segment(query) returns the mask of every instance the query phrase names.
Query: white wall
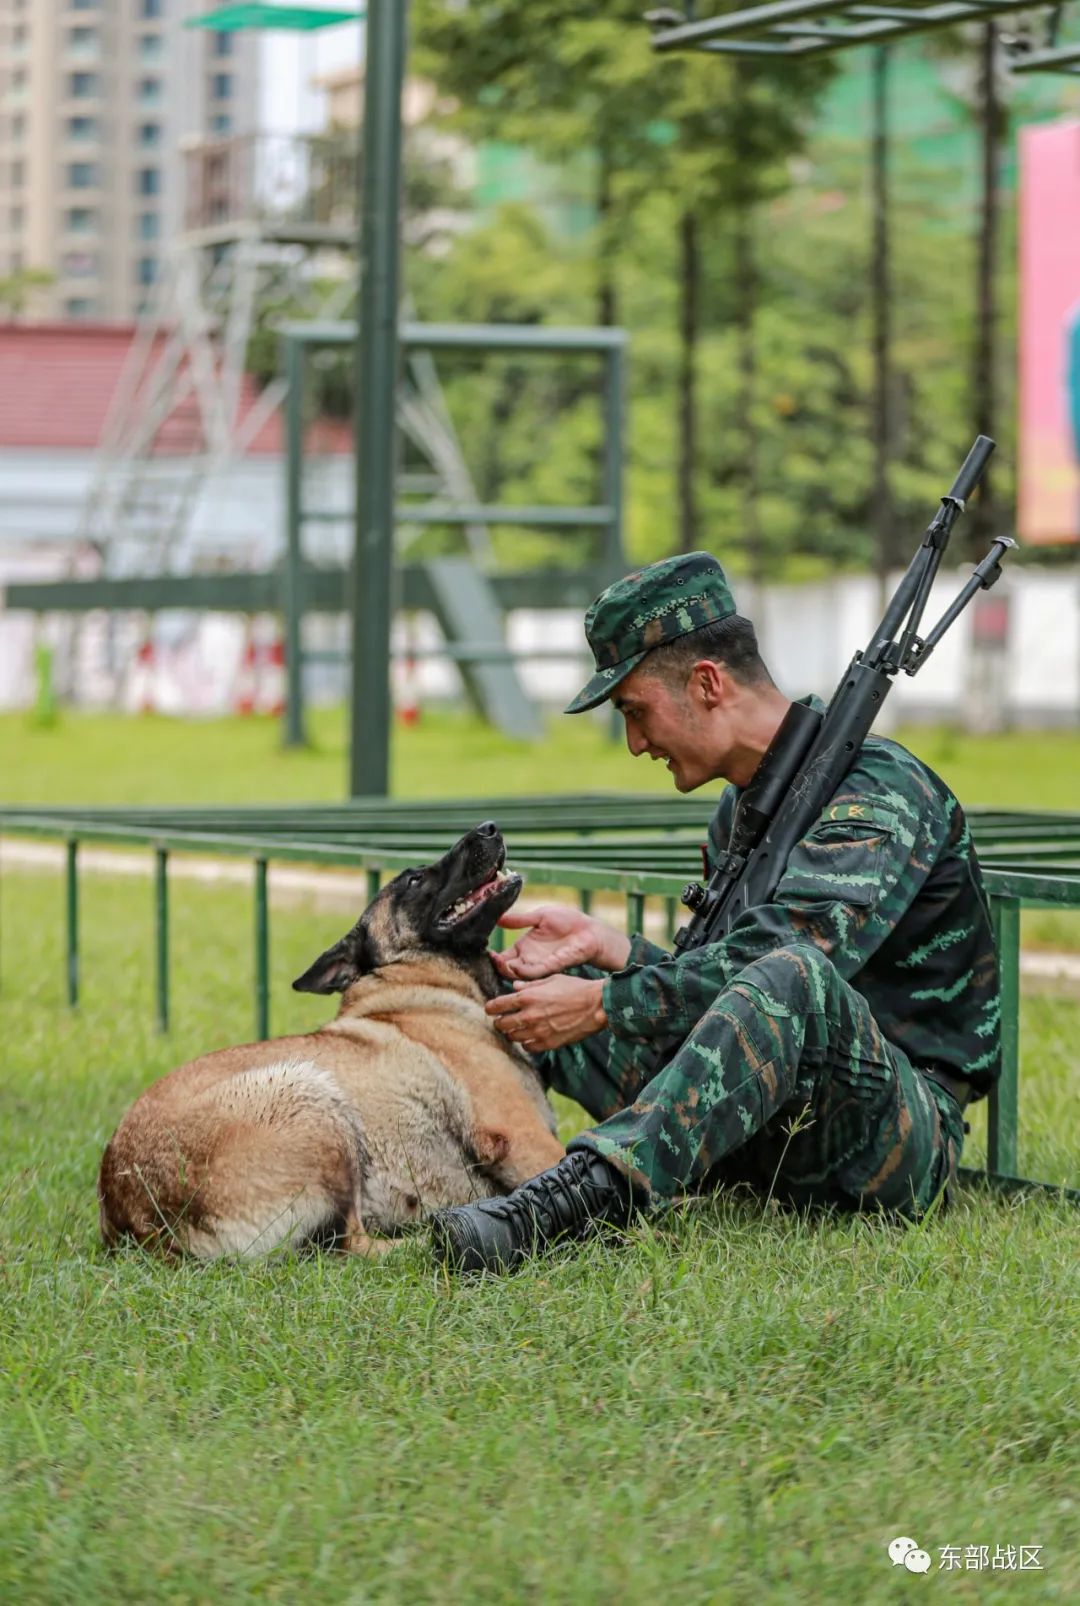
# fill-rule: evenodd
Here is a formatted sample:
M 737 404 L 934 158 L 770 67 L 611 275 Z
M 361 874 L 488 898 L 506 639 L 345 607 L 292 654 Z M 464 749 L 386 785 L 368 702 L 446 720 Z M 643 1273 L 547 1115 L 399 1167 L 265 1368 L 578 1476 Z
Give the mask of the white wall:
M 1080 723 L 1080 570 L 1007 569 L 992 598 L 1008 597 L 1010 617 L 1001 691 L 1009 721 L 1019 724 L 1046 725 Z M 770 586 L 754 608 L 766 660 L 781 687 L 791 695 L 830 695 L 856 648 L 865 647 L 884 607 L 876 579 L 858 576 L 803 586 Z M 94 454 L 0 450 L 0 586 L 12 579 L 63 575 L 72 554 L 72 539 L 93 468 Z M 208 488 L 194 522 L 192 546 L 199 554 L 222 553 L 238 566 L 269 567 L 284 544 L 283 474 L 280 459 L 244 459 Z M 162 620 L 161 640 L 177 664 L 165 701 L 205 712 L 229 707 L 244 630 L 243 620 Z M 961 717 L 971 696 L 973 675 L 985 672 L 971 651 L 973 605 L 959 618 L 917 678 L 899 677 L 885 719 L 941 720 Z M 563 705 L 581 685 L 587 665 L 581 617 L 574 611 L 550 613 L 522 609 L 508 620 L 508 641 L 516 648 L 566 646 L 577 651 L 576 658 L 524 660 L 520 671 L 530 694 L 555 708 Z M 0 599 L 0 707 L 24 703 L 31 696 L 30 657 L 34 629 L 26 616 L 5 613 Z M 310 506 L 349 509 L 353 463 L 341 456 L 310 463 L 304 493 Z M 424 659 L 414 670 L 422 698 L 458 696 L 461 681 L 451 663 Z M 324 561 L 344 560 L 350 535 L 347 516 L 338 526 L 309 526 L 310 551 Z M 971 572 L 963 568 L 940 576 L 922 622 L 928 630 Z M 441 639 L 435 620 L 420 616 L 410 625 L 397 620 L 395 642 L 404 647 L 411 629 L 417 647 L 435 647 Z M 312 693 L 325 699 L 342 695 L 345 671 L 326 666 L 311 671 Z M 311 620 L 312 645 L 346 644 L 342 625 Z

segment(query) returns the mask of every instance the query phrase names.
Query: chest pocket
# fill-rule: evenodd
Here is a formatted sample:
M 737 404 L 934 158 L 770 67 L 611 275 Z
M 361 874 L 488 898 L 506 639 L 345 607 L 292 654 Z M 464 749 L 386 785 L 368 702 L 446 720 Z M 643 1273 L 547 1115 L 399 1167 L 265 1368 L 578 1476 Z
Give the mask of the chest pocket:
M 864 817 L 830 820 L 827 814 L 792 853 L 778 889 L 780 897 L 808 902 L 839 901 L 857 908 L 871 908 L 880 894 L 883 868 L 897 830 L 897 818 L 891 811 L 863 806 Z

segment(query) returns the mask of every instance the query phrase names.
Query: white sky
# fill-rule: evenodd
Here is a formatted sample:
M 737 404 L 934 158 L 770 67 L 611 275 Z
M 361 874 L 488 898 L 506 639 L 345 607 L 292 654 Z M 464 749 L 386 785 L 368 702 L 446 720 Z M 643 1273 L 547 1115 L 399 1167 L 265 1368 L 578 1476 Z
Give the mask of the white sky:
M 312 80 L 322 74 L 359 62 L 362 56 L 362 22 L 358 20 L 307 33 L 267 32 L 260 42 L 263 55 L 263 79 L 260 129 L 269 133 L 308 132 L 323 127 L 325 96 L 311 87 Z M 362 8 L 358 0 L 340 0 L 342 10 Z M 320 4 L 335 6 L 339 0 L 316 0 Z

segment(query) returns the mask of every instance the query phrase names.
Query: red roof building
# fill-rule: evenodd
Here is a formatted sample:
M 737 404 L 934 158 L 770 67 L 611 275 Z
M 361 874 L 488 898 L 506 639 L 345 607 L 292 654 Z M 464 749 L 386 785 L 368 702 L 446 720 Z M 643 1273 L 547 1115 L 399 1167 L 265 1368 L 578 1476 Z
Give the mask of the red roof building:
M 92 451 L 99 445 L 111 403 L 135 334 L 134 325 L 78 323 L 0 323 L 0 448 Z M 352 428 L 347 422 L 324 418 L 309 426 L 305 450 L 318 456 L 353 452 Z M 157 455 L 190 452 L 190 425 L 179 428 L 181 411 L 192 407 L 190 395 L 160 429 L 155 448 Z M 284 421 L 280 410 L 260 428 L 245 455 L 264 457 L 284 452 Z M 251 377 L 245 375 L 237 422 L 242 423 L 258 400 L 259 389 Z

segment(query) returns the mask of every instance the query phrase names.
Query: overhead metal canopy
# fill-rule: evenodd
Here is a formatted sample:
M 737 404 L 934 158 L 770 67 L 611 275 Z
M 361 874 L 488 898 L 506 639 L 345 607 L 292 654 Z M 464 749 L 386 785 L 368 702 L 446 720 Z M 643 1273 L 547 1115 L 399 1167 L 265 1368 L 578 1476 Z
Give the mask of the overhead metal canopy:
M 697 50 L 715 53 L 764 57 L 816 55 L 867 44 L 882 45 L 900 38 L 966 22 L 984 21 L 999 15 L 1032 11 L 1032 0 L 940 0 L 936 3 L 867 4 L 859 0 L 771 0 L 763 4 L 699 20 L 677 20 L 680 14 L 667 8 L 645 14 L 654 29 L 652 44 L 657 51 Z M 1076 59 L 1080 62 L 1080 47 L 1076 47 Z M 1031 65 L 1022 70 L 1039 70 Z
M 1010 71 L 1015 74 L 1053 73 L 1080 76 L 1080 42 L 1054 48 L 1013 55 L 1009 63 Z
M 221 7 L 217 10 L 187 19 L 184 26 L 224 33 L 246 30 L 267 30 L 310 31 L 346 22 L 357 21 L 364 12 L 324 7 L 310 8 L 299 5 L 278 5 L 250 0 L 250 3 L 240 3 Z

